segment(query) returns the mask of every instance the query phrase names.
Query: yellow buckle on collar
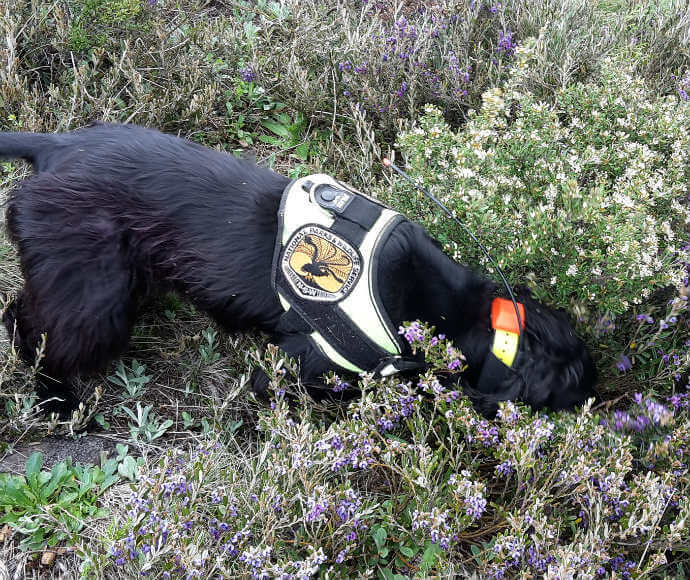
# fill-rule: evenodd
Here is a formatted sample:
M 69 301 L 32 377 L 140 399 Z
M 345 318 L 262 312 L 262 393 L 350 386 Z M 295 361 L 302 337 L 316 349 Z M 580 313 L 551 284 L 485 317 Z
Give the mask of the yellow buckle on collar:
M 517 352 L 519 335 L 515 333 L 509 332 L 502 330 L 496 329 L 491 350 L 495 356 L 505 364 L 510 367 L 514 361 Z
M 491 313 L 492 327 L 495 331 L 493 343 L 491 349 L 492 353 L 507 366 L 512 366 L 516 356 L 519 342 L 520 328 L 518 325 L 518 319 L 512 301 L 501 298 L 497 298 L 493 300 Z M 518 303 L 518 308 L 520 315 L 521 326 L 524 330 L 525 313 L 523 304 Z

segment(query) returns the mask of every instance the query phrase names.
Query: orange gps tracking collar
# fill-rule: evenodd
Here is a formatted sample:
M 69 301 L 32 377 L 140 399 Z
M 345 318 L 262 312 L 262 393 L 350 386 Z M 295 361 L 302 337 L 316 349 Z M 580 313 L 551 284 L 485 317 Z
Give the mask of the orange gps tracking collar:
M 491 316 L 492 328 L 496 330 L 501 330 L 518 334 L 524 329 L 525 323 L 525 310 L 523 304 L 518 303 L 518 309 L 520 314 L 521 324 L 521 328 L 518 328 L 518 322 L 514 306 L 512 301 L 502 298 L 496 298 L 492 301 Z
M 517 303 L 520 316 L 520 326 L 518 323 L 518 318 L 512 301 L 501 298 L 496 298 L 492 301 L 491 314 L 491 324 L 495 332 L 494 339 L 491 349 L 494 355 L 506 365 L 510 367 L 514 361 L 517 353 L 520 333 L 524 329 L 525 311 L 523 304 Z

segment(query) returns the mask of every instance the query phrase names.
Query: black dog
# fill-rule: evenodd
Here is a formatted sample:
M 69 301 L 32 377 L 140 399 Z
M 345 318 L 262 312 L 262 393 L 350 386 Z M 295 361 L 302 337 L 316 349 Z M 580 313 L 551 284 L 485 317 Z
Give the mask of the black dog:
M 289 179 L 254 164 L 157 131 L 133 126 L 99 124 L 67 134 L 0 133 L 0 158 L 23 158 L 33 163 L 36 172 L 12 193 L 7 212 L 8 229 L 18 249 L 26 285 L 4 318 L 11 333 L 15 325 L 23 358 L 31 362 L 42 333 L 48 333 L 42 371 L 48 376 L 43 395 L 69 397 L 69 378 L 102 368 L 125 350 L 141 298 L 156 289 L 173 289 L 205 311 L 228 330 L 255 328 L 268 332 L 284 351 L 300 360 L 304 384 L 314 383 L 334 365 L 300 333 L 279 333 L 276 326 L 283 311 L 270 284 L 279 202 Z M 420 225 L 406 221 L 396 227 L 383 248 L 377 274 L 382 302 L 393 324 L 419 319 L 430 323 L 453 340 L 467 358 L 466 390 L 483 413 L 494 413 L 498 400 L 521 399 L 536 408 L 569 409 L 594 395 L 595 370 L 587 350 L 573 332 L 564 313 L 551 311 L 522 294 L 527 320 L 519 357 L 513 369 L 488 391 L 474 389 L 491 341 L 489 314 L 494 285 L 446 256 Z M 256 377 L 255 386 L 260 391 L 266 378 Z

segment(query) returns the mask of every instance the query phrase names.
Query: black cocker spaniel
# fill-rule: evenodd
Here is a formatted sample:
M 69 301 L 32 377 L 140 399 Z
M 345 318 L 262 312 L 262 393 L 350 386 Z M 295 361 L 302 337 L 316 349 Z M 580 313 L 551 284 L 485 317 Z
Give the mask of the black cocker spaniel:
M 21 356 L 31 363 L 42 333 L 47 333 L 41 396 L 60 396 L 73 405 L 69 380 L 79 374 L 99 370 L 125 350 L 142 296 L 170 288 L 197 305 L 227 330 L 256 328 L 267 332 L 286 353 L 299 359 L 303 383 L 316 385 L 323 374 L 335 366 L 303 332 L 282 332 L 278 326 L 283 310 L 271 285 L 271 274 L 281 195 L 289 181 L 286 177 L 247 161 L 153 130 L 139 127 L 98 123 L 84 129 L 61 134 L 0 133 L 0 158 L 24 158 L 34 164 L 35 173 L 12 192 L 6 213 L 10 234 L 18 249 L 26 285 L 6 313 L 4 321 L 11 333 L 16 328 Z M 575 334 L 564 313 L 550 310 L 521 292 L 526 322 L 514 366 L 479 388 L 479 378 L 491 348 L 490 306 L 496 289 L 493 283 L 447 257 L 422 227 L 405 219 L 394 229 L 382 248 L 376 274 L 380 299 L 393 325 L 417 319 L 431 323 L 457 345 L 466 356 L 465 389 L 479 410 L 488 415 L 495 412 L 498 400 L 521 399 L 536 408 L 569 409 L 594 396 L 595 368 L 584 344 Z M 265 376 L 254 375 L 255 389 L 265 388 Z

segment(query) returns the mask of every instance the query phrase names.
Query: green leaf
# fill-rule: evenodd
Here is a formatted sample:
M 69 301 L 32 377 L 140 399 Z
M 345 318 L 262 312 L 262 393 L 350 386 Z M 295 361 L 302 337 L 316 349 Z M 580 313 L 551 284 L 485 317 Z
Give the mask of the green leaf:
M 110 428 L 110 424 L 102 413 L 99 413 L 94 416 L 95 422 L 105 430 L 109 430 Z
M 387 539 L 387 533 L 386 529 L 381 526 L 375 526 L 372 530 L 371 534 L 377 547 L 379 551 L 382 551 Z
M 282 146 L 283 144 L 283 140 L 271 135 L 259 135 L 258 138 L 261 142 L 276 146 Z
M 274 120 L 266 119 L 261 122 L 263 126 L 277 135 L 284 138 L 290 138 L 290 133 L 289 128 L 283 124 Z
M 295 149 L 295 156 L 299 159 L 303 161 L 307 161 L 309 156 L 310 150 L 310 142 L 305 142 L 298 145 Z
M 23 507 L 29 507 L 33 505 L 34 501 L 32 500 L 33 496 L 26 485 L 24 478 L 20 477 L 14 477 L 7 481 L 5 487 L 0 489 L 0 506 L 9 506 L 10 508 Z
M 116 458 L 111 458 L 106 460 L 102 468 L 103 473 L 106 477 L 112 475 L 117 471 L 118 462 Z
M 422 556 L 422 560 L 420 564 L 420 568 L 425 571 L 427 571 L 433 567 L 438 559 L 438 555 L 443 551 L 438 544 L 427 542 L 427 546 Z
M 417 553 L 418 552 L 418 548 L 417 547 L 413 548 L 408 546 L 401 545 L 399 549 L 400 551 L 405 557 L 410 558 L 414 557 Z
M 80 495 L 76 492 L 70 492 L 64 491 L 66 492 L 61 493 L 57 503 L 63 507 L 67 506 L 75 501 Z
M 277 113 L 276 116 L 277 120 L 282 124 L 288 127 L 290 126 L 292 121 L 290 117 L 287 113 Z
M 43 457 L 42 453 L 38 452 L 33 452 L 26 462 L 26 473 L 27 479 L 30 485 L 37 488 L 38 480 L 38 475 L 40 472 L 43 462 Z
M 55 492 L 58 487 L 62 485 L 71 477 L 71 473 L 69 473 L 64 462 L 56 463 L 51 470 L 50 479 L 46 486 L 41 491 L 41 495 L 45 502 Z
M 134 458 L 130 456 L 126 456 L 123 461 L 119 464 L 118 469 L 118 473 L 122 476 L 132 481 L 134 480 L 136 475 L 137 469 L 137 464 Z

